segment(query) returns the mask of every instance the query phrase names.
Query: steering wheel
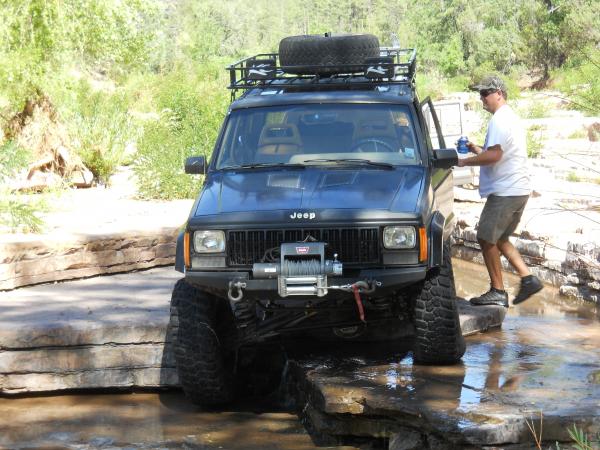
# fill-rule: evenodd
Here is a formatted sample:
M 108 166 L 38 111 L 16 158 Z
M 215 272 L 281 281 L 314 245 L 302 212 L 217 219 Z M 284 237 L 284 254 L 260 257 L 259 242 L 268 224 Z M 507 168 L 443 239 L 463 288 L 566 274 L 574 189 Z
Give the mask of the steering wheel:
M 398 149 L 393 148 L 391 144 L 381 139 L 377 138 L 366 138 L 359 141 L 352 146 L 350 150 L 352 152 L 356 151 L 361 152 L 367 152 L 371 151 L 378 152 L 397 152 Z M 369 150 L 362 147 L 366 145 L 372 146 L 375 150 Z

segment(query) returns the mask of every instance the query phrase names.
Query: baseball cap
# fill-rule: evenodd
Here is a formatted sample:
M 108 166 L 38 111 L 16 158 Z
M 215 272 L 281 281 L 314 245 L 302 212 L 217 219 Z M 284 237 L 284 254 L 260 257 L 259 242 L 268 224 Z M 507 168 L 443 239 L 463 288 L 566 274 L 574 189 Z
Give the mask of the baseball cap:
M 470 86 L 470 89 L 475 91 L 492 90 L 499 90 L 503 92 L 507 92 L 506 86 L 503 80 L 499 77 L 495 75 L 491 75 L 493 76 L 488 76 L 484 78 L 477 84 Z

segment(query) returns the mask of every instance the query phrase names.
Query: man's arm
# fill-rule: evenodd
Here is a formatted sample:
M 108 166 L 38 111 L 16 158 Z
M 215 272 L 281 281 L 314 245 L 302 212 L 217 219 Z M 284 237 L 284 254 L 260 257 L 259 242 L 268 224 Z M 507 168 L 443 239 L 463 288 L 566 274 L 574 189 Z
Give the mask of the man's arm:
M 458 167 L 473 166 L 484 166 L 494 164 L 499 161 L 502 157 L 503 153 L 501 146 L 498 144 L 488 147 L 484 153 L 481 148 L 473 144 L 472 143 L 470 147 L 468 143 L 469 150 L 476 154 L 476 156 L 468 158 L 458 160 Z

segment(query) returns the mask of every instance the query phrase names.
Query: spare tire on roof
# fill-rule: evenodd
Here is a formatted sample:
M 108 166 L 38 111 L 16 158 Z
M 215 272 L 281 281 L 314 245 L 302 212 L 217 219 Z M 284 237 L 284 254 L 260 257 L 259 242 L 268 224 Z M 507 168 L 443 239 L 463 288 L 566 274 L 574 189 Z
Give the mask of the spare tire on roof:
M 323 74 L 323 75 L 363 70 L 365 59 L 379 57 L 379 42 L 377 37 L 371 34 L 355 35 L 327 35 L 306 35 L 286 37 L 279 42 L 279 64 L 284 67 L 285 72 L 295 74 Z M 348 66 L 354 66 L 349 70 Z

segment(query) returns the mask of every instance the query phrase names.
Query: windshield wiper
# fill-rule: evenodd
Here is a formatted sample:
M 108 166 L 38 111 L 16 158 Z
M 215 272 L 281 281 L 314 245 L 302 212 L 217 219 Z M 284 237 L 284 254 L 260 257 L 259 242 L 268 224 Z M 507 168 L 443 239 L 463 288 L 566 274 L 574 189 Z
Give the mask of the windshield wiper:
M 377 162 L 366 159 L 356 158 L 332 159 L 321 158 L 319 159 L 314 159 L 304 160 L 303 163 L 319 162 L 328 163 L 357 164 L 361 164 L 374 166 L 388 169 L 392 169 L 395 167 L 391 164 L 382 162 Z
M 299 164 L 293 163 L 295 164 L 285 163 L 250 163 L 252 164 L 247 164 L 227 166 L 221 168 L 220 170 L 230 170 L 243 169 L 266 168 L 299 168 L 303 169 L 307 167 L 303 164 Z

